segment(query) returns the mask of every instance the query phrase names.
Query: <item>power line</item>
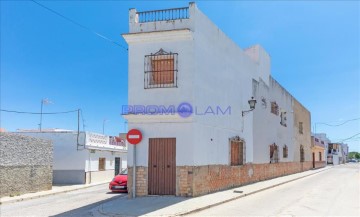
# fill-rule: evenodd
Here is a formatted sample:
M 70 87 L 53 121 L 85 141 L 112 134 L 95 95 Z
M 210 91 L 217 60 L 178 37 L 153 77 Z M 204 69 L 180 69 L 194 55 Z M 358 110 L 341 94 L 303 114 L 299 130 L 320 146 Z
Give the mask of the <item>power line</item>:
M 340 126 L 352 121 L 359 120 L 360 118 L 356 118 L 348 120 L 347 120 L 339 124 L 334 124 L 336 125 L 324 123 L 315 123 L 315 125 L 320 124 L 321 124 L 333 127 Z
M 122 45 L 111 39 L 105 36 L 100 33 L 93 30 L 88 27 L 85 26 L 67 17 L 52 9 L 34 0 L 30 0 L 33 2 L 47 10 L 55 14 L 72 23 L 94 34 L 99 37 L 120 47 L 128 51 L 128 49 Z
M 41 114 L 60 114 L 71 113 L 79 111 L 77 110 L 66 111 L 60 112 L 49 112 L 45 113 L 33 112 L 20 111 L 10 110 L 1 109 L 0 111 L 4 112 L 13 113 L 28 114 L 40 115 Z
M 344 141 L 352 139 L 352 138 L 357 136 L 360 135 L 360 133 L 358 133 L 354 135 L 345 139 L 341 140 L 341 142 L 345 142 Z

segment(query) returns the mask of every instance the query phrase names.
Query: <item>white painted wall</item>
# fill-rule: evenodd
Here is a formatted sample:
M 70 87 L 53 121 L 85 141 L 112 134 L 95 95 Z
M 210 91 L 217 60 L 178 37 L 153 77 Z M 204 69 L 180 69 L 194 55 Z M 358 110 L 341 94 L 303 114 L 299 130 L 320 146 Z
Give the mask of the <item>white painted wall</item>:
M 18 132 L 21 134 L 32 136 L 34 137 L 47 139 L 52 141 L 54 149 L 53 154 L 54 152 L 53 165 L 53 170 L 85 170 L 85 160 L 87 156 L 87 150 L 77 150 L 77 132 L 73 131 L 66 131 L 64 132 Z M 84 145 L 85 134 L 80 132 L 79 139 L 79 143 Z
M 256 97 L 257 103 L 256 108 L 253 112 L 254 128 L 253 127 L 254 145 L 254 163 L 270 163 L 270 151 L 269 146 L 274 143 L 278 146 L 279 150 L 278 154 L 280 162 L 289 162 L 294 161 L 294 149 L 295 151 L 293 126 L 294 120 L 292 112 L 292 96 L 285 91 L 274 79 L 270 79 L 269 86 L 264 83 L 261 79 L 260 82 L 253 81 L 254 94 Z M 279 107 L 279 115 L 271 113 L 271 101 L 275 101 Z M 280 115 L 281 111 L 286 111 L 286 128 L 280 124 L 281 119 Z M 286 144 L 288 148 L 288 157 L 283 159 L 283 148 Z M 261 100 L 265 99 L 265 103 Z
M 135 23 L 135 10 L 130 10 L 130 34 L 123 35 L 129 46 L 129 105 L 177 105 L 183 102 L 190 102 L 199 112 L 190 118 L 182 119 L 175 115 L 165 117 L 146 115 L 127 115 L 129 129 L 138 127 L 143 133 L 143 140 L 137 147 L 137 165 L 148 166 L 148 138 L 177 137 L 177 166 L 190 165 L 229 164 L 230 159 L 229 148 L 229 137 L 238 136 L 246 141 L 246 162 L 263 163 L 269 163 L 269 145 L 273 143 L 278 144 L 280 149 L 279 156 L 281 161 L 292 161 L 294 157 L 292 153 L 294 140 L 293 136 L 292 97 L 275 81 L 270 79 L 270 57 L 262 47 L 258 45 L 242 50 L 204 15 L 194 4 L 190 4 L 190 19 L 165 22 Z M 178 53 L 178 88 L 164 88 L 144 89 L 144 56 L 156 52 L 161 48 L 168 52 Z M 280 126 L 280 116 L 276 116 L 270 113 L 270 101 L 277 101 L 280 108 L 287 111 L 287 127 Z M 226 108 L 231 106 L 231 115 L 198 115 L 206 110 L 208 106 Z M 257 98 L 258 103 L 256 110 L 242 117 L 241 111 L 249 110 L 248 100 L 253 96 Z M 282 148 L 285 143 L 289 149 L 289 155 L 288 159 L 282 159 Z M 267 108 L 262 108 L 260 104 L 262 95 L 267 98 Z M 129 149 L 129 165 L 132 166 L 132 145 Z M 253 88 L 253 81 L 260 82 L 254 93 Z
M 127 153 L 125 152 L 114 152 L 102 150 L 95 150 L 95 153 L 91 153 L 90 150 L 87 150 L 88 153 L 85 162 L 85 172 L 94 171 L 99 171 L 99 158 L 105 158 L 105 170 L 114 170 L 115 166 L 115 157 L 120 157 L 121 159 L 121 170 L 127 168 Z

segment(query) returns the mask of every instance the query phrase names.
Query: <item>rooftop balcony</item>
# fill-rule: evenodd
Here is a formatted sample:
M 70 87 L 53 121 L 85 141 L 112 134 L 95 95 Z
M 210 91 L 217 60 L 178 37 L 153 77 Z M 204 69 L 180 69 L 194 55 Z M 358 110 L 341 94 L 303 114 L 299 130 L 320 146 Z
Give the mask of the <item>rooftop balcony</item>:
M 189 3 L 189 7 L 185 7 L 168 9 L 148 11 L 138 12 L 134 9 L 130 9 L 129 14 L 129 32 L 132 33 L 145 32 L 162 31 L 178 29 L 190 29 L 190 20 L 193 14 L 196 7 L 195 3 Z

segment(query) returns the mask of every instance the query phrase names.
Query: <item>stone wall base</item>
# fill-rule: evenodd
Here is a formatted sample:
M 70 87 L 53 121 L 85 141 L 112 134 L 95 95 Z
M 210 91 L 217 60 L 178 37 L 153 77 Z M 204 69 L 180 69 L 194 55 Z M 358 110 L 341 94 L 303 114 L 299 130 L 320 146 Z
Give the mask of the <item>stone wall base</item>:
M 248 164 L 239 166 L 217 165 L 195 166 L 178 166 L 176 169 L 176 196 L 184 196 L 189 197 L 202 195 L 218 191 L 240 186 L 247 184 L 274 178 L 282 176 L 296 173 L 312 169 L 312 162 L 284 162 L 268 164 Z M 148 185 L 147 187 L 148 172 L 147 167 L 137 167 L 136 176 L 136 196 L 144 196 L 148 195 Z M 131 198 L 132 192 L 132 168 L 130 167 L 128 171 L 128 183 L 129 195 Z M 322 162 L 325 166 L 325 162 Z
M 11 196 L 17 196 L 22 194 L 35 192 L 47 190 L 52 190 L 52 166 L 34 165 L 32 166 L 0 166 L 0 197 Z
M 326 161 L 317 161 L 316 160 L 315 165 L 316 170 L 317 168 L 321 168 L 326 166 Z

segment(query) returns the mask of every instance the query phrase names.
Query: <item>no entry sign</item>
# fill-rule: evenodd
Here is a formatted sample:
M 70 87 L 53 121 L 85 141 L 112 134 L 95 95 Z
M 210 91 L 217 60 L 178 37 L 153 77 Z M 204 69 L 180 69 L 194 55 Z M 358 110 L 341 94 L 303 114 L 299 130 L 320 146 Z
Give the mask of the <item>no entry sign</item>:
M 129 130 L 126 137 L 128 142 L 131 144 L 135 145 L 139 143 L 142 139 L 142 134 L 139 130 L 135 129 L 130 129 L 132 130 Z

